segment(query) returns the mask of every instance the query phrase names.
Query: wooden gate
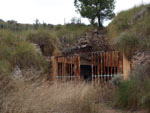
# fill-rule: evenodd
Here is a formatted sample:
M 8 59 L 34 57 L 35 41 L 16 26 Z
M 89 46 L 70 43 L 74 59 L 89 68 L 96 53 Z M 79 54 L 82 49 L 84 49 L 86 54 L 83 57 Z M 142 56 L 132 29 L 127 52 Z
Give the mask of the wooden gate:
M 68 57 L 62 56 L 56 57 L 57 65 L 57 79 L 62 81 L 66 81 L 70 80 L 68 81 L 72 80 L 70 81 L 75 80 L 80 80 L 80 56 L 76 55 L 74 56 L 66 56 Z
M 91 60 L 92 72 L 92 81 L 97 81 L 102 83 L 106 83 L 108 82 L 109 84 L 109 80 L 113 79 L 111 78 L 118 74 L 123 74 L 123 58 L 120 52 L 116 51 L 111 51 L 109 52 L 94 52 L 93 51 Z

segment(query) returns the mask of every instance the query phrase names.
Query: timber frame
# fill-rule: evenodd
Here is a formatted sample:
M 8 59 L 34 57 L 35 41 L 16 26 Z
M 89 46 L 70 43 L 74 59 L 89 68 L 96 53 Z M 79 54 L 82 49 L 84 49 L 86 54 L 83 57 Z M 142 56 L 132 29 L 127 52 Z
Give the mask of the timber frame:
M 64 57 L 66 56 L 60 56 L 56 57 L 57 65 L 57 79 L 65 81 L 68 80 L 72 80 L 70 81 L 75 80 L 80 80 L 80 56 L 76 55 L 74 56 L 70 56 Z
M 115 51 L 101 52 L 101 51 L 99 52 L 92 52 L 91 55 L 91 63 L 90 61 L 91 66 L 91 70 L 92 75 L 90 76 L 92 81 L 105 82 L 107 82 L 113 78 L 111 77 L 113 77 L 118 74 L 123 75 L 123 56 L 121 52 Z M 79 55 L 75 55 L 71 56 L 56 56 L 55 59 L 57 63 L 56 71 L 57 75 L 55 77 L 58 79 L 56 80 L 66 81 L 70 81 L 77 80 L 77 81 L 81 80 L 81 76 L 80 73 L 81 69 L 80 67 L 82 64 L 80 60 L 81 60 Z
M 116 51 L 112 51 L 108 52 L 93 52 L 92 55 L 91 63 L 92 69 L 92 81 L 103 82 L 105 83 L 106 82 L 110 81 L 112 78 L 113 77 L 119 74 L 122 76 L 123 74 L 123 57 L 120 52 Z

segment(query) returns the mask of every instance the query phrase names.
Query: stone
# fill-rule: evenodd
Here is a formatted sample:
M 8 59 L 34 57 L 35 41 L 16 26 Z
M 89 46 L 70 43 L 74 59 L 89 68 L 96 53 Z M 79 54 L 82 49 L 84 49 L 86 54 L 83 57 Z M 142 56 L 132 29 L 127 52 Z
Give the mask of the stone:
M 19 79 L 23 77 L 23 75 L 21 70 L 17 65 L 14 69 L 13 73 L 13 77 L 16 79 Z
M 150 64 L 150 51 L 144 51 L 142 52 L 136 52 L 132 58 L 131 60 L 132 64 L 132 69 L 135 70 L 137 66 L 140 66 L 138 65 L 143 66 L 147 66 L 145 65 Z

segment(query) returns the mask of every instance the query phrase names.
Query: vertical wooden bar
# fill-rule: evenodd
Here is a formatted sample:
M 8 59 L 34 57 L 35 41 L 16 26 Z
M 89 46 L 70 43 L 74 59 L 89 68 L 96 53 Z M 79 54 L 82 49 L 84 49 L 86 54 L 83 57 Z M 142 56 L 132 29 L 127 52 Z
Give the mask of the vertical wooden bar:
M 99 78 L 101 84 L 101 53 L 99 53 Z
M 78 60 L 77 63 L 78 61 L 78 81 L 80 78 L 80 68 L 79 61 L 80 63 L 79 58 L 79 56 L 77 56 Z
M 74 56 L 74 67 L 75 79 L 77 78 L 77 65 L 76 60 L 76 56 Z
M 76 56 L 76 65 L 77 63 L 76 72 L 77 70 L 76 74 L 77 72 L 77 81 L 78 79 L 78 56 Z
M 94 76 L 93 71 L 93 52 L 91 56 L 91 60 L 92 72 L 92 83 L 93 81 L 93 74 Z
M 63 57 L 61 58 L 62 64 L 62 75 L 61 79 L 63 80 L 64 72 L 64 58 Z
M 61 73 L 61 78 L 63 74 L 62 71 L 62 62 L 60 63 Z M 59 59 L 61 59 L 60 57 Z
M 117 58 L 118 61 L 117 66 L 118 64 L 117 68 L 118 66 L 117 73 L 121 72 L 120 71 L 119 68 L 120 70 L 120 63 L 119 65 L 120 59 L 120 52 L 118 52 L 118 60 Z
M 74 80 L 75 74 L 75 67 L 74 60 L 74 56 L 72 56 L 72 80 Z
M 106 65 L 106 55 L 104 51 L 104 79 L 106 83 L 106 76 L 107 78 L 106 73 L 105 67 Z
M 70 78 L 71 76 L 71 82 L 72 80 L 72 55 L 71 58 L 71 73 Z
M 107 52 L 107 76 L 108 88 L 109 86 L 109 78 L 110 70 L 109 72 L 110 62 L 110 54 L 111 53 Z
M 56 75 L 58 78 L 59 74 L 59 67 L 58 58 L 55 57 L 56 63 L 56 67 L 57 65 L 56 70 L 57 74 Z M 57 79 L 56 76 L 55 79 Z
M 99 53 L 97 53 L 98 60 L 97 71 L 98 83 L 99 81 Z
M 78 56 L 79 58 L 79 81 L 80 79 L 80 56 Z
M 66 82 L 66 57 L 64 57 L 64 79 Z
M 116 59 L 116 75 L 118 72 L 118 53 L 117 50 L 115 55 L 116 57 L 115 56 Z
M 111 74 L 109 75 L 112 75 L 113 63 L 112 58 L 113 60 L 112 56 L 113 58 L 112 53 L 111 51 L 110 55 L 111 65 Z
M 105 52 L 105 81 L 107 84 L 107 52 Z
M 64 56 L 64 82 L 65 80 L 65 73 L 66 75 L 65 71 L 66 67 L 65 60 L 66 60 Z
M 116 74 L 116 52 L 114 50 L 114 74 Z
M 107 64 L 107 75 L 109 75 L 109 52 L 106 52 L 106 54 L 107 58 L 106 56 L 107 62 L 106 60 Z
M 78 77 L 78 70 L 79 72 L 78 67 L 78 56 L 76 56 L 76 60 L 77 66 L 77 79 Z
M 101 84 L 103 81 L 103 53 L 101 53 Z
M 97 76 L 96 78 L 97 74 L 97 70 L 96 69 L 97 63 L 96 56 L 97 58 L 96 54 L 95 52 L 95 73 L 94 78 L 96 83 Z
M 75 61 L 75 56 L 73 56 L 74 69 L 73 68 L 74 74 L 74 79 L 76 76 L 76 70 L 75 72 L 76 68 L 75 70 L 76 66 Z
M 123 53 L 121 51 L 122 61 L 122 72 L 123 76 L 124 74 L 123 67 L 124 69 L 123 64 L 124 66 L 123 61 Z
M 66 71 L 66 76 L 67 80 L 69 80 L 70 74 L 70 67 L 69 58 L 71 57 L 67 57 L 66 66 L 67 64 Z
M 70 57 L 70 80 L 72 80 L 72 57 Z
M 118 52 L 116 50 L 116 74 L 118 74 Z
M 106 55 L 104 51 L 104 74 L 106 74 L 105 68 L 106 64 Z
M 68 74 L 68 79 L 70 80 L 71 71 L 70 70 L 70 55 L 68 58 L 68 72 L 67 76 Z

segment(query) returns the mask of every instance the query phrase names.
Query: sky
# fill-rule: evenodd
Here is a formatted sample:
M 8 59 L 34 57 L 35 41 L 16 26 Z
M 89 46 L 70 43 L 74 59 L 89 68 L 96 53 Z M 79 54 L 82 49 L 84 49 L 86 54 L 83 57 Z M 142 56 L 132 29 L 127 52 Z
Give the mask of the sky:
M 34 23 L 37 18 L 40 22 L 41 23 L 45 22 L 46 23 L 55 24 L 53 25 L 60 24 L 64 24 L 64 19 L 66 23 L 70 21 L 72 17 L 76 17 L 80 18 L 81 17 L 80 14 L 75 11 L 76 9 L 74 6 L 74 0 L 0 0 L 0 19 L 2 19 L 6 21 L 9 20 L 15 20 L 20 23 Z M 150 3 L 150 0 L 116 0 L 116 5 L 115 12 L 116 14 L 121 11 L 124 10 L 128 9 L 132 7 L 137 6 L 143 2 L 144 4 L 149 3 Z M 84 24 L 89 24 L 89 23 L 88 19 L 84 18 L 81 18 L 82 22 L 86 23 Z M 105 21 L 104 23 L 105 27 L 111 21 Z

